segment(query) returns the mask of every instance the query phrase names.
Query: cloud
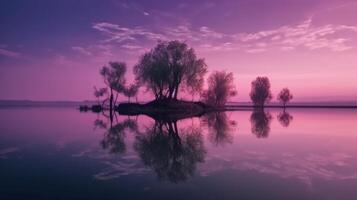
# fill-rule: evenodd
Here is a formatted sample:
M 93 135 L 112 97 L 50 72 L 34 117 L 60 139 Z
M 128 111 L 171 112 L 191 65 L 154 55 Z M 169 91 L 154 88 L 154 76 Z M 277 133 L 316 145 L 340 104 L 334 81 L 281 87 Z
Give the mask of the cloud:
M 141 27 L 137 27 L 131 28 L 125 27 L 118 25 L 110 23 L 104 22 L 100 22 L 102 23 L 95 23 L 93 26 L 94 29 L 98 30 L 103 33 L 109 37 L 104 41 L 107 42 L 115 42 L 120 43 L 130 41 L 136 41 L 141 37 L 151 40 L 164 40 L 167 38 L 163 35 L 158 33 L 155 33 Z
M 266 49 L 262 48 L 257 48 L 253 49 L 249 49 L 245 51 L 248 53 L 260 53 L 266 51 Z
M 181 23 L 177 26 L 168 26 L 157 29 L 158 31 L 148 28 L 138 26 L 134 27 L 127 27 L 120 25 L 106 22 L 94 23 L 92 27 L 100 32 L 107 37 L 101 42 L 106 43 L 114 43 L 127 50 L 147 49 L 159 40 L 178 40 L 185 41 L 199 50 L 206 51 L 232 51 L 241 50 L 247 53 L 261 53 L 272 49 L 284 51 L 291 51 L 300 48 L 305 48 L 309 50 L 326 49 L 333 51 L 345 51 L 354 47 L 349 44 L 352 40 L 343 34 L 348 33 L 357 33 L 357 26 L 353 26 L 329 24 L 318 26 L 313 26 L 311 17 L 308 19 L 295 25 L 288 25 L 279 27 L 275 29 L 261 31 L 249 33 L 225 33 L 214 30 L 207 26 L 201 26 L 194 29 L 190 23 L 185 22 Z
M 238 37 L 242 42 L 251 43 L 255 43 L 263 41 L 267 41 L 269 46 L 279 46 L 283 50 L 292 50 L 298 47 L 303 47 L 312 50 L 320 49 L 325 48 L 334 51 L 344 51 L 353 48 L 346 43 L 350 40 L 346 38 L 336 38 L 336 35 L 341 33 L 348 32 L 357 32 L 357 26 L 352 26 L 340 25 L 328 24 L 320 26 L 312 26 L 312 19 L 309 19 L 295 26 L 283 26 L 276 29 L 257 32 L 256 33 L 242 34 L 238 35 Z
M 22 54 L 17 52 L 8 50 L 1 48 L 0 49 L 0 55 L 12 58 L 17 58 L 21 57 Z
M 82 54 L 90 56 L 91 54 L 92 56 L 92 53 L 84 48 L 83 47 L 75 46 L 71 48 L 73 49 L 72 50 L 76 51 Z

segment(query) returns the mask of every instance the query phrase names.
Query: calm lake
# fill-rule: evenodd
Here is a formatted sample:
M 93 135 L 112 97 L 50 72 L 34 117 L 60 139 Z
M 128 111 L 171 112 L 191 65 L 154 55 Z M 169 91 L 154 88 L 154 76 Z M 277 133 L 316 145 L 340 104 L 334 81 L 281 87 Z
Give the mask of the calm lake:
M 355 200 L 357 196 L 357 109 L 287 109 L 285 113 L 280 109 L 266 109 L 264 113 L 247 110 L 213 113 L 197 118 L 186 119 L 175 122 L 156 121 L 146 116 L 117 116 L 112 124 L 103 114 L 81 113 L 73 107 L 39 107 L 7 108 L 0 108 L 0 199 L 165 199 L 308 199 Z

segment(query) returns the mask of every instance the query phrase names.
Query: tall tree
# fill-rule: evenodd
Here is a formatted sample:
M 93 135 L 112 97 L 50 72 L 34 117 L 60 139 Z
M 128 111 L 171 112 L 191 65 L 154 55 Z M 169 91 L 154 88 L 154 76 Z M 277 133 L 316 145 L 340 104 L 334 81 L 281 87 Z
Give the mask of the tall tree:
M 203 59 L 198 59 L 193 49 L 188 47 L 186 43 L 178 41 L 171 41 L 167 42 L 159 42 L 156 47 L 143 55 L 140 59 L 138 64 L 134 68 L 134 72 L 139 83 L 146 86 L 148 90 L 151 90 L 154 94 L 156 99 L 170 98 L 171 99 L 177 99 L 178 93 L 181 89 L 188 88 L 192 91 L 196 92 L 202 89 L 203 83 L 202 85 L 204 75 L 207 71 L 207 67 Z
M 257 77 L 251 84 L 252 89 L 251 87 L 250 97 L 252 101 L 255 106 L 264 107 L 264 104 L 270 102 L 270 101 L 272 98 L 272 94 L 270 90 L 270 82 L 268 78 L 266 77 Z
M 110 111 L 114 110 L 113 109 L 114 96 L 113 93 L 115 90 L 118 94 L 119 93 L 123 92 L 124 86 L 126 81 L 124 76 L 126 71 L 126 64 L 123 62 L 109 62 L 109 66 L 105 66 L 100 70 L 100 74 L 103 76 L 105 84 L 110 88 Z
M 236 89 L 234 85 L 234 78 L 233 73 L 228 73 L 224 71 L 215 71 L 209 76 L 208 81 L 208 87 L 207 91 L 204 92 L 203 97 L 206 103 L 211 105 L 220 106 L 225 105 L 228 100 L 228 98 L 235 96 L 237 93 Z
M 285 110 L 286 105 L 293 97 L 293 95 L 291 94 L 289 89 L 287 88 L 283 88 L 278 95 L 277 99 L 282 103 L 283 103 L 284 108 Z

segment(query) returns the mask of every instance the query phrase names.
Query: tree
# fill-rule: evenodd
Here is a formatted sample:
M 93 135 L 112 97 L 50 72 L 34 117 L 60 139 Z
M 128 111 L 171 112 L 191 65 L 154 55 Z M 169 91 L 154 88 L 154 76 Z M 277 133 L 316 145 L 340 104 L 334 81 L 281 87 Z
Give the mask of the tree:
M 229 97 L 234 97 L 237 93 L 233 82 L 234 80 L 233 73 L 228 73 L 224 71 L 215 71 L 209 76 L 208 81 L 208 87 L 207 91 L 204 92 L 203 97 L 205 102 L 210 105 L 220 106 L 224 105 L 227 101 Z
M 174 40 L 176 41 L 163 42 L 159 42 L 156 47 L 143 55 L 140 59 L 138 64 L 134 68 L 134 72 L 136 76 L 136 80 L 142 85 L 145 85 L 148 90 L 152 91 L 156 99 L 165 99 L 163 98 L 177 99 L 179 90 L 186 88 L 194 92 L 201 91 L 203 84 L 203 77 L 207 71 L 207 67 L 203 59 L 199 59 L 197 58 L 193 49 L 188 47 L 186 43 Z
M 251 87 L 250 97 L 252 101 L 255 106 L 264 107 L 264 104 L 270 102 L 271 98 L 272 100 L 272 95 L 270 89 L 270 82 L 268 78 L 266 77 L 258 77 L 251 83 L 252 89 Z
M 109 66 L 105 66 L 100 70 L 100 74 L 103 76 L 105 84 L 110 88 L 110 111 L 112 111 L 113 107 L 113 102 L 114 98 L 113 95 L 113 91 L 115 91 L 119 93 L 123 92 L 124 86 L 126 81 L 125 80 L 124 76 L 126 72 L 126 64 L 123 62 L 109 62 Z
M 136 96 L 138 92 L 139 86 L 136 84 L 132 84 L 130 85 L 124 89 L 123 93 L 127 98 L 128 96 L 128 100 L 130 103 L 130 98 Z
M 289 89 L 287 88 L 283 88 L 278 95 L 277 99 L 282 103 L 283 103 L 284 108 L 285 110 L 286 105 L 293 97 L 293 95 L 291 94 Z
M 100 97 L 105 96 L 103 95 L 107 94 L 107 88 L 102 88 L 96 89 L 98 88 L 94 87 L 94 95 L 97 99 L 97 103 L 100 104 Z

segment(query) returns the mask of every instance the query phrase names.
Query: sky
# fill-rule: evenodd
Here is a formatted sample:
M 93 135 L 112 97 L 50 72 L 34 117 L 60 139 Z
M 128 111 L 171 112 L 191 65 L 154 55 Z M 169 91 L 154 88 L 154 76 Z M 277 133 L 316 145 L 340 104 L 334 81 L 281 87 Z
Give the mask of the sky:
M 137 63 L 138 57 L 151 48 L 159 41 L 174 40 L 183 41 L 195 49 L 197 56 L 206 60 L 209 72 L 225 70 L 234 74 L 238 95 L 231 101 L 249 101 L 249 93 L 252 81 L 258 76 L 268 76 L 271 82 L 272 91 L 274 98 L 283 87 L 288 87 L 294 95 L 294 101 L 357 101 L 357 1 L 353 0 L 223 0 L 217 1 L 139 0 L 135 1 L 113 0 L 64 0 L 60 1 L 50 0 L 1 0 L 0 8 L 0 99 L 55 100 L 93 100 L 93 86 L 103 87 L 103 81 L 99 74 L 99 69 L 110 61 L 125 61 L 128 66 L 127 82 L 133 81 L 132 67 Z M 147 100 L 151 98 L 149 93 L 143 91 L 138 100 Z

